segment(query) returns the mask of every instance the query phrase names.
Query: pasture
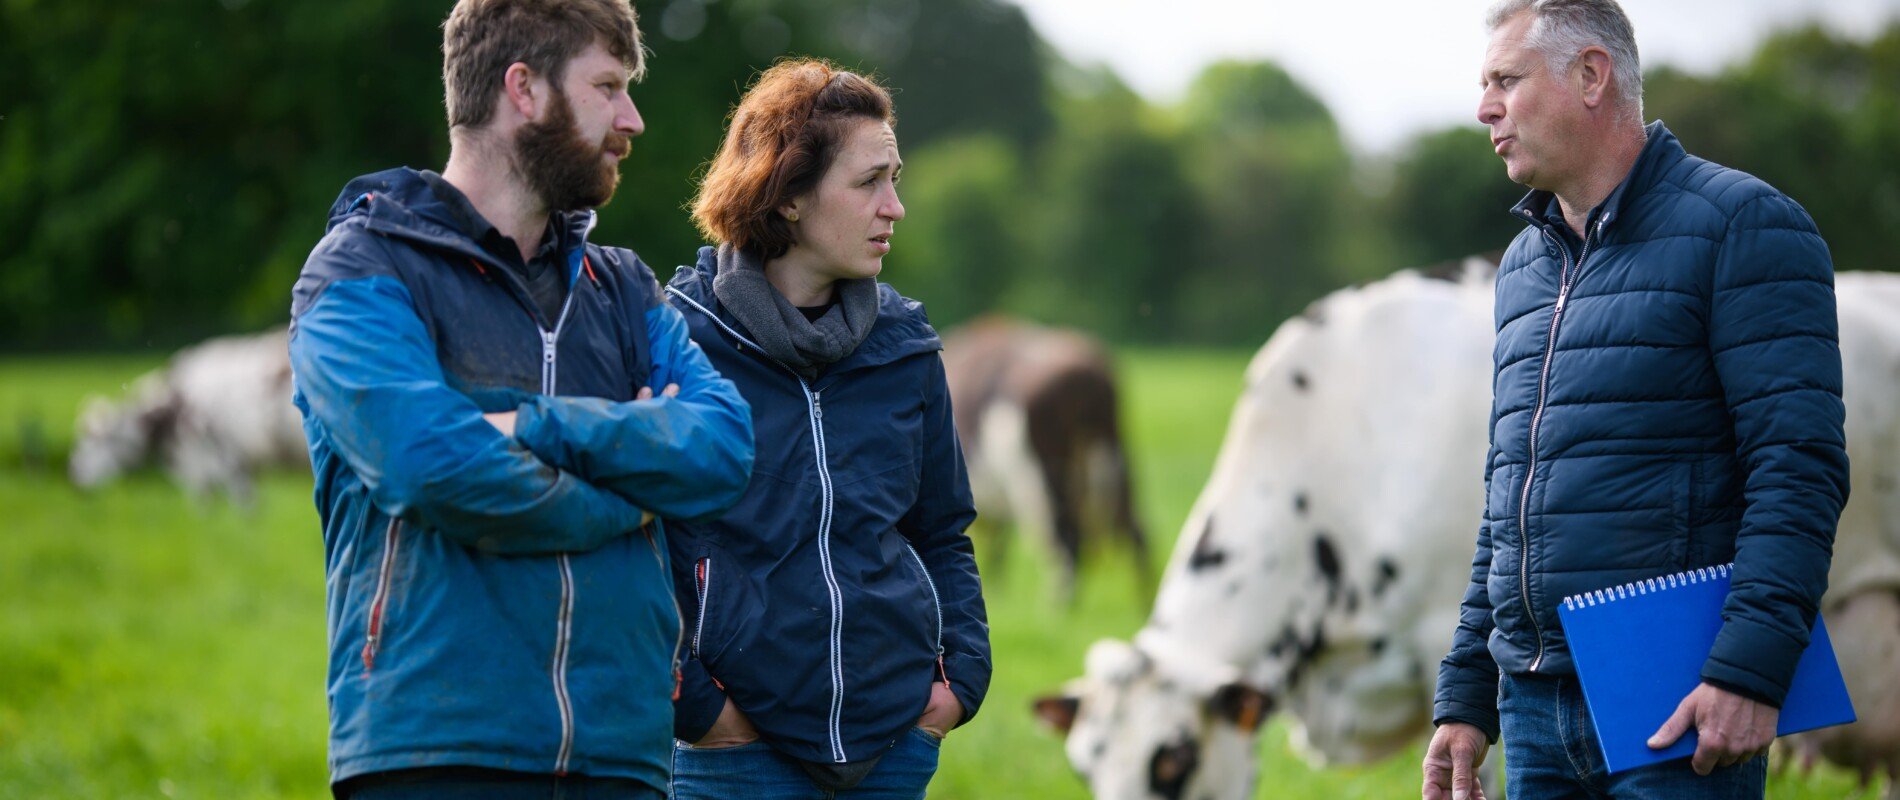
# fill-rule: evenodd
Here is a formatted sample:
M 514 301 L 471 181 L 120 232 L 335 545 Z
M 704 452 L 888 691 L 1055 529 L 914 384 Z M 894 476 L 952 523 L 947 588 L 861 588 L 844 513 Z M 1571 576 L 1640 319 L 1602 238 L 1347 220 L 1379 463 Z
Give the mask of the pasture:
M 91 495 L 74 491 L 59 470 L 79 399 L 88 392 L 112 392 L 159 360 L 149 357 L 0 359 L 0 609 L 0 797 L 114 797 L 325 798 L 324 624 L 321 546 L 307 478 L 291 475 L 264 480 L 253 511 L 192 502 L 156 474 L 143 474 Z M 1068 769 L 1057 737 L 1038 728 L 1028 712 L 1029 699 L 1080 673 L 1082 654 L 1093 639 L 1133 634 L 1147 614 L 1125 553 L 1098 554 L 1085 567 L 1074 606 L 1058 603 L 1043 578 L 1048 555 L 1017 541 L 1002 570 L 985 574 L 997 671 L 987 703 L 975 722 L 951 735 L 932 798 L 1080 798 L 1084 788 Z M 1248 353 L 1135 350 L 1120 354 L 1128 432 L 1140 506 L 1161 562 L 1214 459 Z M 1394 798 L 1416 796 L 1421 745 L 1381 765 L 1313 771 L 1288 751 L 1285 723 L 1275 722 L 1263 737 L 1260 797 Z M 1841 798 L 1855 794 L 1853 776 L 1824 767 L 1811 776 L 1778 775 L 1769 786 L 1773 798 Z

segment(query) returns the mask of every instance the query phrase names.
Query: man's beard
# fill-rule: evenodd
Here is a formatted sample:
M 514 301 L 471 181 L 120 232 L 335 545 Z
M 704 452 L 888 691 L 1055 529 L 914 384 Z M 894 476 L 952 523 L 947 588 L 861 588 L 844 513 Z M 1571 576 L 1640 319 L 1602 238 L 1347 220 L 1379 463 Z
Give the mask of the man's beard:
M 578 132 L 572 107 L 564 93 L 556 90 L 553 96 L 555 102 L 545 121 L 524 123 L 514 134 L 514 158 L 516 171 L 550 211 L 567 211 L 604 206 L 612 197 L 619 181 L 618 162 L 603 157 L 607 152 L 623 155 L 629 151 L 630 137 L 611 131 L 597 144 L 584 141 Z

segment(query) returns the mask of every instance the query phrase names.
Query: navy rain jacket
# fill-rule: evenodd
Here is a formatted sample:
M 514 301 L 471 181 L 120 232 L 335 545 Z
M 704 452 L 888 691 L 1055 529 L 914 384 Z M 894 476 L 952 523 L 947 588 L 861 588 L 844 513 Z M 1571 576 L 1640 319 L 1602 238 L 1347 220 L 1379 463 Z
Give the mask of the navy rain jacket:
M 952 415 L 938 338 L 919 305 L 880 283 L 878 319 L 858 349 L 808 383 L 763 353 L 713 296 L 716 250 L 702 248 L 697 267 L 681 267 L 666 290 L 687 318 L 693 338 L 750 402 L 757 434 L 757 463 L 744 498 L 724 517 L 674 526 L 671 542 L 678 595 L 691 614 L 685 680 L 677 708 L 677 738 L 690 743 L 705 736 L 730 695 L 771 745 L 793 757 L 821 763 L 855 762 L 877 755 L 917 723 L 935 680 L 946 680 L 969 718 L 978 712 L 992 672 L 985 608 L 971 543 L 964 530 L 976 517 Z
M 672 520 L 716 515 L 736 501 L 746 485 L 752 454 L 751 415 L 735 388 L 713 371 L 645 265 L 630 251 L 585 243 L 592 212 L 556 216 L 567 232 L 570 292 L 559 320 L 544 320 L 517 276 L 466 237 L 417 171 L 397 169 L 358 178 L 345 188 L 294 289 L 290 347 L 297 405 L 304 415 L 325 544 L 329 649 L 330 768 L 332 782 L 371 772 L 441 765 L 632 778 L 663 789 L 670 775 L 671 702 L 681 630 L 660 525 L 640 526 L 642 509 Z M 515 438 L 504 438 L 480 414 L 518 410 Z M 679 397 L 632 401 L 639 388 L 680 384 Z
M 1497 275 L 1494 392 L 1484 517 L 1452 651 L 1440 666 L 1434 720 L 1472 723 L 1497 739 L 1497 673 L 1566 675 L 1574 672 L 1556 610 L 1565 597 L 1692 568 L 1735 562 L 1723 627 L 1701 676 L 1712 683 L 1779 706 L 1810 632 L 1827 580 L 1836 525 L 1848 494 L 1841 365 L 1830 256 L 1811 219 L 1798 204 L 1757 178 L 1689 155 L 1659 121 L 1648 126 L 1648 142 L 1625 181 L 1591 215 L 1581 248 L 1573 248 L 1544 214 L 1552 195 L 1533 191 L 1512 212 L 1531 224 L 1508 248 Z

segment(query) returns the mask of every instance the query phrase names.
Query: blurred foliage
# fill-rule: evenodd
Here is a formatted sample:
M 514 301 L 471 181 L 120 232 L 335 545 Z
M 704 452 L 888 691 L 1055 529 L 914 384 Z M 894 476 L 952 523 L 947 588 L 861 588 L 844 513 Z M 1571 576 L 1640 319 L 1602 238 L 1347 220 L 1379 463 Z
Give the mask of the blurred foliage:
M 651 57 L 649 78 L 633 92 L 649 126 L 624 165 L 622 191 L 602 213 L 599 240 L 635 247 L 664 279 L 700 244 L 683 210 L 734 101 L 754 73 L 784 54 L 817 54 L 881 76 L 897 90 L 909 214 L 884 275 L 948 325 L 992 309 L 1085 328 L 1119 341 L 1258 344 L 1279 321 L 1330 289 L 1406 267 L 1501 249 L 1520 227 L 1504 212 L 1523 190 L 1507 181 L 1476 124 L 1422 134 L 1389 156 L 1355 156 L 1317 95 L 1271 62 L 1213 64 L 1176 104 L 1149 103 L 1106 70 L 1062 63 L 1008 0 L 654 0 L 637 4 Z M 223 0 L 162 0 L 130 6 L 116 0 L 0 1 L 0 176 L 0 346 L 0 350 L 175 346 L 212 334 L 282 322 L 290 284 L 323 227 L 325 209 L 348 178 L 398 164 L 439 169 L 448 152 L 441 105 L 439 27 L 451 1 L 340 0 L 316 5 Z M 1771 36 L 1751 58 L 1707 77 L 1660 68 L 1648 77 L 1647 116 L 1666 120 L 1693 153 L 1762 176 L 1812 211 L 1843 269 L 1887 268 L 1900 241 L 1900 24 L 1868 41 L 1844 40 L 1812 27 Z
M 1837 269 L 1893 270 L 1900 267 L 1893 254 L 1900 249 L 1900 23 L 1866 44 L 1849 43 L 1813 27 L 1789 31 L 1768 40 L 1751 60 L 1712 77 L 1697 77 L 1664 68 L 1647 76 L 1647 115 L 1664 120 L 1694 154 L 1755 174 L 1793 197 L 1811 213 L 1830 247 Z

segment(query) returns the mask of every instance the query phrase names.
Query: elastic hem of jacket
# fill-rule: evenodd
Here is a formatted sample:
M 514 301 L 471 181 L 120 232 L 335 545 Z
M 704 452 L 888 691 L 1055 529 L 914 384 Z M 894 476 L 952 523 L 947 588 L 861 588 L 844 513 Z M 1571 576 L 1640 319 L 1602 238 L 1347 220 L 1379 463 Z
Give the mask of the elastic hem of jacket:
M 443 751 L 395 752 L 341 759 L 332 764 L 330 782 L 332 786 L 353 778 L 374 773 L 413 768 L 455 766 L 477 767 L 553 776 L 552 768 L 556 754 L 551 751 L 534 753 L 457 750 Z M 608 762 L 590 758 L 575 758 L 570 764 L 569 774 L 640 781 L 663 795 L 667 790 L 670 778 L 670 752 L 656 753 L 654 763 Z
M 1703 681 L 1719 689 L 1742 696 L 1754 701 L 1779 709 L 1781 703 L 1748 687 L 1739 685 L 1718 678 L 1702 677 Z
M 1769 705 L 1778 709 L 1782 706 L 1786 693 L 1786 687 L 1777 686 L 1765 677 L 1754 672 L 1712 657 L 1704 663 L 1700 676 L 1703 681 L 1722 689 Z
M 1495 745 L 1500 740 L 1500 729 L 1499 716 L 1495 707 L 1488 710 L 1457 701 L 1440 701 L 1435 704 L 1433 723 L 1434 728 L 1447 723 L 1456 722 L 1468 724 L 1478 728 L 1484 733 L 1489 744 Z

